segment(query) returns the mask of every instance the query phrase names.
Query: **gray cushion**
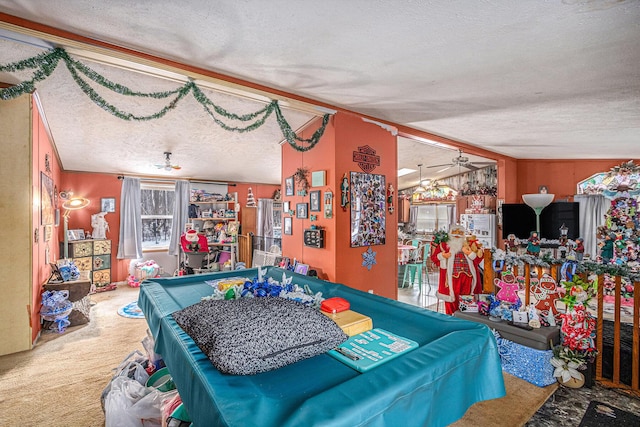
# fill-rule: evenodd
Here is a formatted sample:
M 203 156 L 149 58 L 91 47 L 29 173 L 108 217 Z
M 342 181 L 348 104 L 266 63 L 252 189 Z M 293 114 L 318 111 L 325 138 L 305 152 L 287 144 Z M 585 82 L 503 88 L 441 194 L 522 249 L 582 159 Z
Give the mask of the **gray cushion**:
M 490 320 L 488 316 L 485 316 L 478 313 L 456 311 L 453 316 L 463 319 L 483 323 L 493 329 L 497 330 L 503 338 L 507 339 L 516 343 L 538 350 L 547 350 L 560 343 L 560 338 L 559 336 L 560 326 L 547 327 L 543 327 L 531 330 L 523 329 L 509 324 L 505 321 L 494 322 Z
M 205 300 L 173 313 L 174 319 L 208 357 L 216 368 L 223 373 L 242 375 L 249 375 L 276 369 L 328 351 L 345 341 L 348 337 L 335 322 L 315 309 L 290 300 L 278 297 L 242 298 L 234 300 Z

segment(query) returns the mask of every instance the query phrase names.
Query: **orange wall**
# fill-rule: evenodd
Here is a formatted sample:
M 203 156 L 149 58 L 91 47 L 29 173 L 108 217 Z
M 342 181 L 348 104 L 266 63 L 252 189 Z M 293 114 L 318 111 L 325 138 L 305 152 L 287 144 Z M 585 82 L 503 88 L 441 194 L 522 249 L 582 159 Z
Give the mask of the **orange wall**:
M 32 342 L 34 342 L 41 328 L 39 315 L 41 303 L 42 285 L 46 283 L 51 273 L 50 267 L 47 263 L 46 254 L 48 247 L 49 253 L 49 262 L 54 262 L 58 259 L 59 249 L 59 243 L 57 229 L 62 229 L 62 221 L 58 227 L 53 224 L 50 241 L 45 241 L 45 227 L 41 225 L 40 207 L 39 203 L 34 203 L 33 217 L 34 229 L 38 229 L 39 235 L 38 242 L 34 244 L 32 272 L 33 282 L 31 319 L 32 331 Z M 55 151 L 46 131 L 44 123 L 34 102 L 32 121 L 33 161 L 33 176 L 32 181 L 34 198 L 41 201 L 41 185 L 40 172 L 46 172 L 46 159 L 48 155 L 50 171 L 49 175 L 52 179 L 55 187 L 60 188 L 61 169 Z
M 332 117 L 321 140 L 315 148 L 306 152 L 298 152 L 287 145 L 283 146 L 283 180 L 295 173 L 296 169 L 303 166 L 312 171 L 325 170 L 327 186 L 316 188 L 322 190 L 321 201 L 326 191 L 331 190 L 334 196 L 333 209 L 333 218 L 325 219 L 322 212 L 318 212 L 319 219 L 314 222 L 293 217 L 293 234 L 289 236 L 283 235 L 283 254 L 314 267 L 319 267 L 328 279 L 364 291 L 372 290 L 377 294 L 391 298 L 397 298 L 397 214 L 386 213 L 386 245 L 371 246 L 376 255 L 376 263 L 370 270 L 362 266 L 362 254 L 369 248 L 365 247 L 350 248 L 350 208 L 343 211 L 340 205 L 340 185 L 343 175 L 352 171 L 361 171 L 360 167 L 353 161 L 353 153 L 360 146 L 367 145 L 374 149 L 381 160 L 381 164 L 371 173 L 384 175 L 387 183 L 397 187 L 397 149 L 396 138 L 387 131 L 371 123 L 366 123 L 357 115 L 339 112 Z M 325 228 L 325 246 L 322 250 L 303 246 L 303 230 L 309 227 L 314 224 Z M 292 204 L 294 211 L 296 203 L 309 203 L 309 196 L 296 196 L 282 196 Z M 317 128 L 319 121 L 308 127 L 303 137 L 308 138 Z
M 101 198 L 116 198 L 116 212 L 108 213 L 105 218 L 109 225 L 109 229 L 106 233 L 106 237 L 112 241 L 111 266 L 111 281 L 123 281 L 127 279 L 130 260 L 120 260 L 116 259 L 119 240 L 120 216 L 120 201 L 122 181 L 113 175 L 94 173 L 68 172 L 62 174 L 62 190 L 73 191 L 74 197 L 84 197 L 90 200 L 90 204 L 86 208 L 70 212 L 68 229 L 81 229 L 91 232 L 91 215 L 95 214 L 100 212 Z M 60 227 L 60 240 L 63 241 L 63 227 Z
M 125 281 L 128 277 L 130 260 L 120 260 L 116 259 L 119 240 L 120 216 L 120 200 L 122 181 L 113 175 L 95 173 L 65 172 L 62 175 L 62 185 L 58 185 L 58 190 L 71 190 L 78 197 L 87 197 L 90 201 L 90 205 L 86 208 L 71 212 L 69 219 L 69 229 L 82 229 L 91 233 L 91 215 L 100 212 L 101 198 L 112 197 L 116 199 L 116 212 L 107 214 L 105 218 L 110 226 L 106 237 L 112 241 L 111 268 L 111 278 L 112 282 Z M 251 183 L 236 183 L 236 186 L 229 186 L 229 192 L 238 192 L 238 202 L 245 207 L 249 187 L 251 187 L 255 198 L 272 198 L 275 190 L 281 187 L 279 185 Z M 63 242 L 63 227 L 61 222 L 58 232 L 59 238 Z
M 613 167 L 629 160 L 630 159 L 584 160 L 579 159 L 565 160 L 517 160 L 517 198 L 510 203 L 522 203 L 521 194 L 537 193 L 539 185 L 547 185 L 549 192 L 555 194 L 555 200 L 567 198 L 571 199 L 576 193 L 577 183 L 596 173 L 606 172 Z M 635 159 L 634 163 L 638 163 L 639 159 Z
M 393 299 L 397 299 L 397 214 L 386 212 L 386 245 L 371 246 L 372 251 L 376 252 L 376 263 L 370 270 L 362 266 L 362 254 L 369 248 L 365 247 L 350 248 L 350 210 L 343 212 L 339 205 L 340 196 L 339 185 L 344 173 L 353 171 L 362 172 L 359 166 L 353 162 L 353 151 L 357 151 L 359 146 L 367 145 L 373 148 L 380 157 L 380 164 L 372 173 L 386 176 L 386 187 L 390 183 L 397 189 L 397 139 L 389 132 L 374 124 L 365 122 L 358 116 L 338 113 L 335 117 L 336 137 L 336 164 L 335 185 L 337 189 L 337 233 L 336 251 L 338 258 L 336 277 L 339 282 L 363 291 L 373 290 L 377 294 Z
M 282 179 L 293 176 L 297 169 L 303 167 L 308 169 L 308 180 L 311 185 L 311 171 L 325 171 L 325 186 L 319 187 L 312 187 L 308 191 L 321 190 L 321 207 L 326 192 L 331 191 L 334 195 L 333 218 L 324 218 L 323 212 L 308 212 L 309 219 L 298 219 L 295 214 L 290 216 L 285 212 L 282 217 L 292 217 L 292 235 L 282 235 L 283 255 L 309 265 L 313 268 L 320 269 L 321 277 L 331 281 L 336 281 L 335 266 L 336 261 L 335 246 L 336 235 L 335 228 L 335 221 L 338 214 L 335 202 L 336 189 L 334 164 L 335 152 L 335 134 L 334 121 L 333 117 L 327 125 L 324 135 L 313 149 L 305 152 L 296 151 L 290 145 L 285 143 L 282 150 Z M 303 230 L 310 228 L 312 224 L 321 227 L 325 230 L 325 247 L 321 249 L 306 247 L 303 243 Z M 285 196 L 284 183 L 281 190 L 282 200 L 290 203 L 290 209 L 295 212 L 297 203 L 304 203 L 309 204 L 309 195 L 303 196 L 298 196 L 299 185 L 295 183 L 295 196 Z M 321 120 L 317 120 L 312 123 L 299 135 L 303 138 L 309 138 L 321 124 Z M 312 214 L 317 215 L 317 220 L 312 222 L 310 218 Z
M 258 199 L 272 199 L 276 190 L 280 189 L 280 185 L 276 184 L 243 183 L 235 183 L 235 186 L 228 186 L 228 192 L 232 193 L 236 191 L 239 203 L 242 208 L 246 207 L 247 203 L 248 189 L 251 188 L 254 198 L 257 204 Z M 238 219 L 242 225 L 242 209 L 238 215 Z

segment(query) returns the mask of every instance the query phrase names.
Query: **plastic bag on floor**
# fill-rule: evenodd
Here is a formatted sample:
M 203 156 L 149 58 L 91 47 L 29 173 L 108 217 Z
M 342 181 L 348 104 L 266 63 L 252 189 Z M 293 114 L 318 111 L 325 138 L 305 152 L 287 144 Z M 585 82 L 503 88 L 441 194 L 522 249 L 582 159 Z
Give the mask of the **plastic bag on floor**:
M 174 398 L 177 394 L 177 390 L 173 390 L 166 392 L 162 392 L 155 388 L 147 387 L 150 392 L 139 400 L 132 406 L 128 409 L 129 415 L 142 420 L 144 427 L 160 427 L 162 424 L 162 406 L 166 401 Z
M 110 391 L 111 391 L 113 380 L 119 377 L 123 377 L 132 379 L 145 386 L 149 376 L 145 368 L 148 363 L 148 359 L 144 357 L 140 351 L 136 350 L 128 355 L 115 370 L 115 372 L 110 383 L 106 386 L 101 395 L 101 402 L 103 411 L 106 411 L 105 404 L 105 400 Z
M 111 381 L 111 387 L 105 399 L 104 408 L 105 406 L 105 427 L 143 427 L 142 419 L 129 409 L 148 394 L 150 390 L 146 387 L 135 380 L 125 376 L 118 376 Z

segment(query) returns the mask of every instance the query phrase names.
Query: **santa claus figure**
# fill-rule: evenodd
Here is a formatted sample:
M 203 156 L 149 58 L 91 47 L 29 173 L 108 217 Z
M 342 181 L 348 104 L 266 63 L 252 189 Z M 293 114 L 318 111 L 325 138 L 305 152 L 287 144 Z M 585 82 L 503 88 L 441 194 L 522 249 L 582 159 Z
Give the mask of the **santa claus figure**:
M 448 234 L 448 241 L 439 243 L 434 249 L 431 256 L 432 261 L 441 268 L 437 295 L 439 299 L 444 300 L 446 313 L 451 315 L 459 308 L 459 295 L 473 295 L 481 292 L 481 281 L 478 267 L 483 257 L 483 251 L 475 241 L 476 250 L 474 250 L 465 237 L 465 229 L 460 226 L 453 226 Z

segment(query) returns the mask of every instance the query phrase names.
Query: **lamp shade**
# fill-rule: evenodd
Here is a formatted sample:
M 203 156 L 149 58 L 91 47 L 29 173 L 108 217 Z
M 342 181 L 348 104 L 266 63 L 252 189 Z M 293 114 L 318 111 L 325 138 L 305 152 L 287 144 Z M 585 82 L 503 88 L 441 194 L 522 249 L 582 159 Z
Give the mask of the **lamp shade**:
M 553 201 L 555 194 L 534 193 L 536 194 L 523 194 L 522 197 L 524 202 L 530 207 L 534 209 L 539 208 L 543 208 L 549 205 Z
M 90 200 L 85 198 L 73 198 L 68 200 L 67 200 L 63 203 L 62 207 L 67 210 L 76 210 L 81 209 L 89 205 L 90 204 Z

